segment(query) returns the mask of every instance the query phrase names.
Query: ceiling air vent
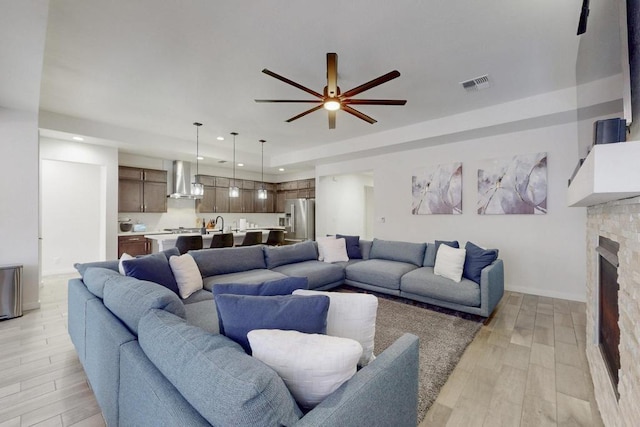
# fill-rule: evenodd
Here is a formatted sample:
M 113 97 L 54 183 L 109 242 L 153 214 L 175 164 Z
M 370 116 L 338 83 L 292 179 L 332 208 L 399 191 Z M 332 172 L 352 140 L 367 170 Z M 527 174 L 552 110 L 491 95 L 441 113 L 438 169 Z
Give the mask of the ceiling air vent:
M 488 75 L 483 75 L 460 83 L 465 90 L 469 92 L 476 91 L 490 87 L 491 85 Z

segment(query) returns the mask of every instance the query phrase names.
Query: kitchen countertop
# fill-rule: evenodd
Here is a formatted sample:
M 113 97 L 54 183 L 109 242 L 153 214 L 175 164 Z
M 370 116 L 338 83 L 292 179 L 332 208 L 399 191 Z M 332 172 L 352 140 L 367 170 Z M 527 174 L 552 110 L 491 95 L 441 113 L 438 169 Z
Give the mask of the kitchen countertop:
M 167 232 L 166 231 L 154 230 L 156 231 L 152 230 L 151 231 L 147 231 L 133 232 L 134 231 L 126 232 L 119 232 L 118 234 L 119 238 L 121 236 L 137 236 L 150 235 L 163 234 L 167 234 Z

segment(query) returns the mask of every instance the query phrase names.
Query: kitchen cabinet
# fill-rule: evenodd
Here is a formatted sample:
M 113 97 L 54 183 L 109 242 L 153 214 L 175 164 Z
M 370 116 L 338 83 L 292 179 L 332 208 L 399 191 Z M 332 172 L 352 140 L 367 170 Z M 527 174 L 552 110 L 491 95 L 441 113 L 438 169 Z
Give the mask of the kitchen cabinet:
M 267 190 L 267 199 L 257 199 L 257 189 L 255 195 L 255 212 L 260 213 L 274 213 L 275 211 L 276 200 L 276 195 L 275 191 L 271 191 Z
M 167 171 L 127 167 L 119 166 L 119 199 L 118 212 L 167 212 Z
M 255 199 L 257 198 L 257 194 L 255 190 L 243 189 L 239 189 L 240 193 L 239 197 L 235 198 L 229 198 L 229 212 L 234 213 L 255 213 Z
M 284 213 L 285 211 L 285 193 L 282 191 L 278 191 L 276 194 L 276 201 L 275 212 L 280 213 Z
M 131 236 L 118 236 L 118 258 L 120 258 L 124 252 L 133 256 L 149 254 L 151 253 L 151 242 L 142 235 L 133 235 Z
M 204 186 L 204 190 L 203 199 L 196 199 L 196 211 L 199 213 L 222 213 L 229 212 L 229 202 L 228 187 L 218 187 Z

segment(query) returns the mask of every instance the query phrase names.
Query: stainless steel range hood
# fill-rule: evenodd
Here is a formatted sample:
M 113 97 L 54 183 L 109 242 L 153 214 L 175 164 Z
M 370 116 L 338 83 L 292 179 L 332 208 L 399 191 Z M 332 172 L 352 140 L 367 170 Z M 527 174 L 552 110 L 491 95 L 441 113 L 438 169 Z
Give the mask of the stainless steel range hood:
M 167 196 L 170 198 L 195 199 L 200 199 L 203 197 L 193 195 L 191 189 L 192 187 L 190 169 L 190 164 L 191 163 L 179 160 L 173 161 L 173 192 Z

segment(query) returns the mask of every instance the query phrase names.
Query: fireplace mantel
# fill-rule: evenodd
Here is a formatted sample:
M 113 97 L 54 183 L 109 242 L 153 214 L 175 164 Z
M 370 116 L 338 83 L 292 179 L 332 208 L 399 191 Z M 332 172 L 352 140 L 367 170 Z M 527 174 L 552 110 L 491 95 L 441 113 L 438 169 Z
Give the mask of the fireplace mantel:
M 572 207 L 580 207 L 593 206 L 611 201 L 634 197 L 640 195 L 640 141 L 629 141 L 631 142 L 595 145 L 590 152 L 569 186 L 568 193 L 568 205 Z

